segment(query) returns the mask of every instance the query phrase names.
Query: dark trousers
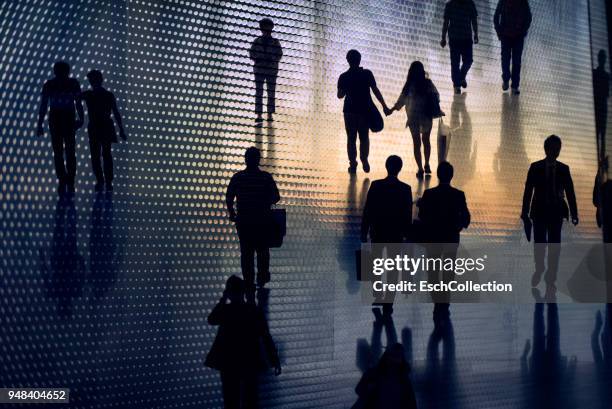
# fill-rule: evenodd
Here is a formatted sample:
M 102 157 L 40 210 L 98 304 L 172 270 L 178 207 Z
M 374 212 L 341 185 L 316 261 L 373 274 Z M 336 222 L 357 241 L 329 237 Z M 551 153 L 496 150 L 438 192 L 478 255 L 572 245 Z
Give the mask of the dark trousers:
M 552 217 L 548 219 L 533 219 L 534 250 L 534 257 L 536 273 L 541 274 L 546 270 L 545 281 L 548 284 L 553 284 L 556 280 L 560 255 L 561 230 L 562 230 L 563 219 Z M 545 262 L 545 256 L 548 249 L 548 264 L 546 269 Z
M 473 44 L 471 40 L 462 40 L 460 41 L 450 41 L 449 45 L 451 64 L 451 73 L 453 85 L 455 87 L 459 87 L 466 78 L 468 72 L 473 62 Z
M 345 127 L 347 135 L 347 151 L 350 167 L 357 167 L 357 136 L 359 136 L 360 146 L 360 158 L 362 163 L 367 163 L 369 154 L 369 129 L 365 114 L 344 113 Z
M 434 304 L 433 316 L 434 322 L 442 321 L 448 319 L 450 315 L 450 300 L 451 296 L 450 292 L 442 291 L 430 293 Z M 459 243 L 433 243 L 428 245 L 427 250 L 427 257 L 432 258 L 440 258 L 444 259 L 449 258 L 454 260 L 456 258 L 459 245 Z M 454 279 L 454 271 L 438 271 L 433 269 L 428 271 L 428 283 L 437 283 L 441 282 L 448 283 Z
M 521 37 L 513 39 L 501 39 L 501 54 L 502 76 L 503 81 L 508 81 L 512 80 L 512 87 L 518 89 L 520 85 L 520 77 L 522 58 L 524 43 L 524 37 Z
M 267 90 L 267 113 L 271 114 L 275 113 L 275 97 L 276 83 L 278 75 L 278 70 L 269 69 L 267 70 L 255 71 L 255 111 L 257 115 L 261 115 L 263 112 L 263 102 L 264 84 L 266 84 Z
M 113 179 L 113 161 L 111 148 L 113 143 L 109 142 L 101 142 L 91 138 L 89 140 L 92 169 L 98 183 L 105 183 L 110 184 Z M 102 168 L 102 159 L 104 164 Z
M 60 184 L 66 184 L 73 185 L 75 180 L 76 170 L 75 135 L 75 122 L 74 117 L 58 115 L 57 117 L 51 114 L 49 120 L 49 127 L 53 150 L 55 171 Z
M 237 227 L 240 243 L 242 273 L 247 286 L 252 289 L 255 283 L 255 255 L 257 255 L 257 282 L 261 284 L 268 282 L 270 279 L 269 265 L 270 261 L 270 255 L 267 237 L 267 225 L 263 223 L 251 222 L 242 222 L 238 221 Z
M 257 388 L 258 386 L 256 373 L 240 373 L 232 371 L 221 371 L 222 390 L 225 409 L 257 409 Z

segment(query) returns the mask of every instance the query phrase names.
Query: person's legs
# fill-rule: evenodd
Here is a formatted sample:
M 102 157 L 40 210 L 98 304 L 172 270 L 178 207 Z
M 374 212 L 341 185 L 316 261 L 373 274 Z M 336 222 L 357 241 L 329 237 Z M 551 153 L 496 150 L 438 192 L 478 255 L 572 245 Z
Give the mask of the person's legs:
M 243 278 L 247 287 L 251 288 L 254 287 L 255 273 L 255 264 L 254 260 L 255 256 L 255 246 L 253 242 L 253 233 L 250 225 L 238 222 L 237 227 L 240 242 L 241 260 L 241 266 Z
M 460 75 L 460 83 L 466 80 L 467 75 L 472 65 L 473 61 L 473 45 L 471 41 L 466 41 L 461 44 L 460 49 L 461 56 L 462 60 L 462 63 Z
M 256 71 L 255 74 L 255 112 L 258 118 L 262 116 L 263 110 L 263 92 L 265 77 L 262 73 Z
M 248 371 L 243 377 L 242 382 L 243 402 L 242 409 L 258 409 L 258 377 L 256 371 Z
M 351 169 L 355 169 L 357 165 L 357 159 L 356 161 L 357 153 L 356 143 L 358 128 L 358 119 L 356 115 L 349 113 L 345 113 L 344 116 L 345 124 L 345 128 L 347 135 L 347 151 L 349 163 Z
M 367 122 L 364 117 L 359 117 L 358 124 L 358 131 L 360 146 L 360 159 L 364 168 L 364 171 L 369 172 L 369 164 L 368 160 L 369 154 L 369 128 Z
M 49 126 L 50 130 L 52 144 L 54 160 L 54 164 L 57 178 L 60 185 L 61 186 L 65 185 L 66 183 L 67 174 L 64 163 L 64 153 L 63 138 L 60 130 L 53 127 L 50 122 Z
M 522 56 L 524 44 L 524 38 L 520 38 L 512 41 L 512 75 L 512 89 L 519 89 L 520 85 L 521 74 Z
M 101 164 L 101 154 L 102 146 L 94 137 L 93 139 L 90 135 L 89 139 L 90 153 L 92 169 L 98 185 L 104 184 L 104 177 Z
M 537 220 L 533 220 L 533 231 L 534 251 L 535 271 L 532 280 L 532 285 L 536 286 L 545 270 L 545 266 L 544 259 L 546 250 L 547 234 L 546 221 L 535 219 Z
M 449 43 L 450 56 L 451 70 L 451 76 L 454 87 L 460 87 L 462 81 L 461 74 L 460 66 L 461 58 L 461 49 L 458 45 L 453 43 Z
M 222 392 L 224 403 L 224 409 L 240 409 L 240 379 L 238 375 L 228 371 L 220 371 L 222 387 Z
M 269 269 L 270 259 L 270 252 L 267 243 L 259 243 L 256 248 L 257 258 L 257 286 L 263 287 L 266 283 L 270 282 L 270 273 Z
M 426 167 L 429 167 L 429 163 L 431 152 L 431 147 L 430 138 L 432 127 L 432 119 L 428 118 L 423 120 L 421 126 L 422 137 L 423 149 L 424 158 Z
M 267 111 L 268 117 L 275 113 L 275 99 L 276 83 L 278 74 L 278 70 L 273 70 L 266 76 L 267 90 L 268 97 L 267 102 Z
M 417 124 L 410 124 L 409 127 L 411 134 L 413 142 L 413 152 L 414 156 L 419 172 L 423 171 L 422 159 L 421 154 L 421 143 L 420 126 Z
M 104 162 L 104 178 L 107 185 L 111 185 L 114 177 L 113 165 L 112 150 L 112 142 L 107 142 L 102 144 L 102 155 Z
M 560 255 L 560 248 L 562 224 L 563 223 L 562 219 L 557 219 L 547 221 L 548 249 L 548 263 L 545 278 L 546 285 L 554 286 L 556 282 Z
M 502 78 L 503 82 L 506 83 L 510 81 L 512 74 L 510 70 L 510 65 L 512 57 L 512 48 L 509 40 L 505 39 L 501 39 L 501 56 Z

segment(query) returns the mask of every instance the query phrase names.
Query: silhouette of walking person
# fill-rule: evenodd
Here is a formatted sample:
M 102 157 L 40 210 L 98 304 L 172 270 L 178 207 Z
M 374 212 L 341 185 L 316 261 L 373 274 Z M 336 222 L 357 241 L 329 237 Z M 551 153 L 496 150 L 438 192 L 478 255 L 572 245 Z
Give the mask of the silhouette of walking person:
M 83 124 L 84 113 L 80 98 L 81 92 L 79 82 L 75 79 L 69 77 L 70 71 L 70 65 L 64 61 L 58 61 L 53 65 L 54 77 L 43 84 L 38 117 L 37 134 L 42 137 L 44 133 L 43 123 L 48 110 L 49 114 L 49 130 L 51 137 L 56 175 L 58 180 L 58 195 L 66 192 L 75 193 L 76 159 L 76 145 L 75 136 L 76 132 Z M 78 119 L 74 116 L 78 113 Z
M 426 249 L 429 257 L 449 258 L 455 259 L 460 241 L 460 232 L 469 226 L 472 217 L 468 209 L 464 192 L 451 186 L 451 182 L 454 172 L 453 166 L 447 162 L 443 162 L 438 165 L 437 174 L 439 181 L 439 185 L 433 188 L 427 189 L 417 204 L 419 210 L 418 215 L 424 236 L 424 242 L 430 243 Z M 433 320 L 436 327 L 442 328 L 450 321 L 450 294 L 443 292 L 432 293 L 432 298 L 435 304 L 433 315 Z M 440 281 L 440 271 L 430 270 L 428 278 L 430 283 L 436 283 Z M 442 280 L 446 282 L 450 281 L 453 275 L 453 271 L 442 271 Z
M 390 346 L 386 349 L 377 365 L 364 373 L 355 390 L 359 398 L 358 404 L 353 405 L 353 408 L 384 409 L 417 409 L 415 394 L 410 377 L 410 366 L 405 357 L 404 348 L 399 342 Z
M 437 89 L 426 73 L 423 64 L 419 61 L 415 61 L 410 66 L 406 81 L 399 97 L 395 105 L 384 113 L 389 114 L 405 106 L 407 117 L 407 121 L 406 125 L 409 129 L 411 133 L 413 141 L 414 158 L 418 167 L 417 178 L 422 179 L 424 174 L 431 175 L 431 170 L 429 162 L 431 151 L 430 137 L 432 128 L 433 118 L 444 115 L 440 110 L 439 102 L 440 98 Z M 421 143 L 423 146 L 423 152 L 425 161 L 425 165 L 423 168 L 421 153 Z
M 270 281 L 270 274 L 269 267 L 270 257 L 268 239 L 268 233 L 271 222 L 271 206 L 280 200 L 279 192 L 272 176 L 259 168 L 261 156 L 259 149 L 250 146 L 245 153 L 246 169 L 238 172 L 231 178 L 226 194 L 226 203 L 230 220 L 235 221 L 240 243 L 242 273 L 247 287 L 247 296 L 250 301 L 254 300 L 255 286 L 255 267 L 254 258 L 257 253 L 257 285 L 261 288 Z M 237 213 L 234 205 L 235 199 L 237 203 Z
M 82 92 L 82 98 L 86 104 L 89 117 L 88 130 L 91 160 L 93 172 L 96 178 L 95 191 L 102 191 L 106 185 L 107 191 L 113 191 L 113 170 L 112 143 L 118 142 L 114 124 L 111 118 L 111 111 L 114 116 L 118 126 L 120 135 L 123 140 L 127 140 L 123 125 L 114 94 L 103 87 L 103 74 L 98 70 L 92 70 L 86 75 L 93 89 Z M 104 162 L 104 167 L 102 167 L 102 159 Z
M 610 85 L 610 74 L 605 69 L 607 57 L 606 53 L 603 49 L 598 52 L 598 64 L 597 68 L 593 70 L 593 85 L 595 109 L 596 131 L 597 139 L 599 144 L 600 156 L 602 152 L 605 156 L 605 145 L 607 125 L 609 91 Z
M 220 327 L 205 361 L 206 366 L 220 371 L 224 404 L 225 409 L 253 409 L 258 407 L 257 399 L 258 379 L 260 373 L 266 370 L 270 365 L 275 368 L 275 374 L 280 376 L 281 368 L 279 357 L 263 313 L 255 304 L 245 302 L 245 282 L 237 276 L 232 276 L 228 279 L 221 299 L 208 316 L 208 324 Z
M 603 232 L 603 243 L 612 243 L 612 180 L 609 179 L 608 174 L 608 157 L 602 162 L 602 168 L 596 176 L 593 192 L 593 204 L 596 208 L 596 220 L 598 227 L 602 228 Z
M 545 140 L 544 147 L 546 158 L 531 164 L 528 173 L 524 191 L 521 218 L 526 225 L 528 231 L 533 224 L 535 271 L 530 282 L 534 288 L 539 284 L 546 267 L 544 260 L 546 250 L 548 250 L 548 264 L 544 277 L 547 288 L 547 293 L 552 295 L 556 290 L 555 285 L 559 261 L 561 234 L 563 219 L 568 219 L 571 214 L 572 224 L 577 225 L 579 221 L 576 200 L 573 183 L 569 166 L 557 161 L 562 145 L 561 139 L 555 135 L 551 135 Z
M 274 23 L 270 18 L 265 18 L 259 21 L 259 27 L 262 34 L 253 41 L 249 51 L 249 55 L 254 64 L 255 87 L 256 91 L 255 98 L 255 109 L 256 117 L 255 121 L 259 123 L 263 122 L 263 101 L 264 83 L 267 88 L 267 117 L 268 121 L 273 121 L 273 115 L 275 112 L 275 98 L 276 86 L 279 68 L 279 63 L 283 55 L 283 51 L 278 39 L 271 36 L 274 28 Z
M 466 78 L 473 61 L 473 44 L 478 44 L 479 40 L 478 33 L 477 10 L 473 0 L 451 0 L 446 3 L 444 14 L 444 19 L 442 31 L 442 38 L 440 44 L 444 49 L 447 43 L 447 34 L 450 52 L 451 66 L 451 75 L 455 94 L 461 94 L 461 87 L 466 88 L 467 84 Z
M 339 99 L 344 98 L 343 112 L 347 139 L 347 150 L 349 162 L 348 172 L 352 174 L 356 173 L 357 165 L 357 136 L 359 136 L 360 146 L 359 145 L 360 158 L 364 172 L 368 173 L 371 169 L 368 161 L 369 151 L 369 113 L 373 106 L 370 91 L 372 91 L 387 113 L 388 108 L 380 91 L 377 86 L 373 73 L 369 70 L 360 67 L 361 55 L 357 50 L 349 50 L 345 58 L 350 66 L 348 70 L 340 75 L 337 86 L 337 95 Z
M 388 176 L 384 179 L 374 181 L 369 188 L 363 213 L 361 228 L 361 241 L 365 243 L 368 239 L 368 234 L 373 243 L 401 243 L 406 241 L 410 234 L 412 219 L 412 194 L 411 187 L 397 178 L 403 164 L 400 157 L 393 155 L 386 160 Z M 383 305 L 383 314 L 387 316 L 392 315 L 393 292 L 391 292 L 388 299 L 383 300 L 377 295 L 373 306 Z M 391 281 L 397 282 L 397 271 L 388 273 L 387 277 Z M 373 308 L 375 315 L 377 308 Z
M 503 91 L 507 91 L 510 86 L 510 80 L 512 80 L 512 93 L 516 95 L 520 94 L 521 67 L 524 42 L 532 21 L 532 16 L 528 0 L 499 0 L 494 16 L 494 26 L 501 45 L 502 87 Z

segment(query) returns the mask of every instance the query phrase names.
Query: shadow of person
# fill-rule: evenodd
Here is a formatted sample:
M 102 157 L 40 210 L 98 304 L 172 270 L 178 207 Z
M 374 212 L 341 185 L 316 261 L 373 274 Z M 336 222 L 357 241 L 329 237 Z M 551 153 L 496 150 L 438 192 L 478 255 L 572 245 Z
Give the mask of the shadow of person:
M 102 298 L 109 290 L 113 288 L 117 280 L 117 267 L 122 257 L 121 250 L 116 241 L 114 235 L 113 227 L 114 223 L 114 214 L 113 197 L 112 192 L 96 192 L 94 196 L 91 213 L 90 224 L 89 251 L 89 275 L 88 282 L 92 289 L 94 300 Z
M 73 197 L 69 195 L 60 197 L 57 201 L 54 216 L 54 226 L 53 235 L 48 257 L 45 255 L 45 251 L 41 250 L 40 257 L 41 270 L 46 289 L 46 295 L 57 303 L 57 312 L 60 317 L 67 318 L 72 315 L 74 301 L 82 295 L 85 278 L 85 265 L 83 257 L 79 253 L 77 243 L 77 215 Z
M 430 335 L 427 346 L 426 364 L 425 368 L 422 393 L 424 398 L 425 407 L 434 408 L 438 408 L 451 407 L 455 409 L 462 407 L 462 402 L 460 398 L 460 394 L 456 364 L 455 345 L 454 330 L 450 317 L 443 326 L 436 326 Z M 440 353 L 440 344 L 442 348 Z
M 258 408 L 258 390 L 259 380 L 263 372 L 270 367 L 274 367 L 276 376 L 281 374 L 281 367 L 277 350 L 269 330 L 267 321 L 261 309 L 253 303 L 246 302 L 246 296 L 247 286 L 243 280 L 236 276 L 230 276 L 227 281 L 224 292 L 218 303 L 208 315 L 208 324 L 219 327 L 215 339 L 205 360 L 206 366 L 220 371 L 224 404 L 226 408 Z
M 596 383 L 598 386 L 597 395 L 595 401 L 600 404 L 596 407 L 605 408 L 612 398 L 612 391 L 609 386 L 612 379 L 612 331 L 610 320 L 610 304 L 606 304 L 605 321 L 600 311 L 597 311 L 595 318 L 595 325 L 591 337 L 591 344 L 595 368 Z
M 360 233 L 361 210 L 364 204 L 366 195 L 370 185 L 370 178 L 365 178 L 362 182 L 361 188 L 358 199 L 357 184 L 357 179 L 356 175 L 350 175 L 347 187 L 347 194 L 346 198 L 347 204 L 347 211 L 343 221 L 342 234 L 338 242 L 337 258 L 340 268 L 347 274 L 346 287 L 349 294 L 356 294 L 359 290 L 360 286 L 356 276 L 357 266 L 356 250 L 358 250 L 360 245 L 359 237 Z
M 593 87 L 595 111 L 596 132 L 600 157 L 605 156 L 605 145 L 607 125 L 609 91 L 610 83 L 610 74 L 605 70 L 607 57 L 605 50 L 601 49 L 598 53 L 598 64 L 597 68 L 593 70 Z
M 558 309 L 557 303 L 545 303 L 541 297 L 535 305 L 533 321 L 533 341 L 527 340 L 520 360 L 525 396 L 525 407 L 552 408 L 576 408 L 573 388 L 576 369 L 576 356 L 569 359 L 561 354 L 560 341 L 560 331 Z M 547 309 L 546 320 L 544 310 Z
M 265 126 L 258 124 L 255 125 L 255 145 L 261 152 L 265 152 L 266 166 L 271 167 L 276 166 L 276 131 L 275 126 L 273 122 L 270 122 Z M 264 138 L 264 127 L 265 129 L 265 141 Z
M 493 167 L 496 180 L 506 193 L 506 197 L 514 199 L 522 190 L 523 186 L 516 175 L 523 172 L 529 167 L 529 159 L 525 148 L 524 133 L 522 119 L 525 113 L 521 111 L 520 98 L 514 98 L 510 95 L 505 93 L 502 96 L 501 128 L 500 133 L 500 143 L 494 157 Z M 520 225 L 517 231 L 521 231 Z
M 456 186 L 462 187 L 466 185 L 474 176 L 477 166 L 477 141 L 473 141 L 473 131 L 471 118 L 466 105 L 466 93 L 459 95 L 454 95 L 451 107 L 450 126 L 452 130 L 452 138 L 448 154 L 448 161 L 457 165 L 454 178 Z
M 383 316 L 378 308 L 373 308 L 375 318 L 372 325 L 372 331 L 370 343 L 364 338 L 357 339 L 356 360 L 356 364 L 359 369 L 363 373 L 372 368 L 378 363 L 383 353 L 382 334 L 384 328 L 386 337 L 386 345 L 390 346 L 398 342 L 397 333 L 393 319 L 391 315 L 387 315 Z

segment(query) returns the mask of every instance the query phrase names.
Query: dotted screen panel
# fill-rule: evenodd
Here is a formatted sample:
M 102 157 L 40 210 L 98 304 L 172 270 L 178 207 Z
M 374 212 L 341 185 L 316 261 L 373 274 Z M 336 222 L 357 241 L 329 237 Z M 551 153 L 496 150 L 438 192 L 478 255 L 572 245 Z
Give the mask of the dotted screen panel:
M 400 178 L 410 184 L 417 199 L 436 179 L 418 183 L 412 153 L 412 140 L 401 111 L 386 119 L 384 132 L 371 135 L 371 173 L 349 178 L 342 104 L 336 94 L 337 79 L 347 68 L 345 53 L 358 48 L 389 106 L 397 100 L 411 62 L 421 60 L 441 95 L 441 107 L 453 132 L 448 160 L 456 166 L 455 184 L 465 191 L 473 220 L 465 240 L 494 240 L 503 244 L 524 240 L 519 216 L 522 188 L 529 163 L 542 157 L 543 139 L 553 132 L 563 137 L 562 161 L 571 165 L 582 223 L 576 229 L 565 225 L 563 235 L 569 240 L 596 240 L 599 236 L 590 199 L 597 165 L 591 71 L 598 49 L 607 49 L 604 0 L 580 1 L 530 0 L 534 21 L 525 44 L 521 97 L 501 93 L 500 47 L 492 23 L 496 0 L 476 0 L 481 34 L 462 96 L 453 96 L 448 49 L 439 46 L 444 4 L 442 0 L 274 1 L 90 1 L 10 0 L 0 2 L 0 387 L 70 387 L 73 408 L 222 408 L 220 375 L 203 364 L 217 330 L 207 324 L 206 316 L 220 298 L 227 276 L 240 273 L 240 254 L 236 230 L 225 214 L 225 192 L 230 176 L 243 167 L 244 148 L 257 145 L 262 151 L 262 166 L 274 176 L 289 217 L 284 247 L 272 250 L 270 293 L 262 303 L 283 364 L 283 375 L 262 374 L 258 390 L 261 408 L 349 408 L 356 400 L 354 389 L 364 368 L 364 340 L 371 360 L 380 349 L 369 308 L 360 302 L 353 266 L 362 206 L 370 182 L 385 176 L 384 161 L 389 154 L 399 154 L 405 162 Z M 533 328 L 534 306 L 456 306 L 452 362 L 439 374 L 431 357 L 431 307 L 403 305 L 395 313 L 400 341 L 411 344 L 418 402 L 427 407 L 512 408 L 524 405 L 530 378 L 521 377 L 521 354 Z M 52 63 L 60 58 L 68 61 L 83 90 L 88 88 L 86 73 L 93 68 L 103 71 L 106 87 L 116 95 L 129 140 L 113 145 L 115 189 L 112 195 L 95 194 L 86 126 L 77 133 L 76 193 L 73 200 L 59 200 L 47 122 L 43 138 L 35 135 L 41 85 L 52 76 Z M 277 76 L 275 121 L 255 126 L 255 80 L 248 51 L 262 17 L 272 18 L 283 52 Z M 562 306 L 561 348 L 564 355 L 577 356 L 581 369 L 594 374 L 590 342 L 597 306 Z M 571 384 L 565 394 L 582 393 L 580 405 L 568 398 L 559 407 L 596 407 L 599 394 Z M 434 122 L 432 168 L 438 164 Z

